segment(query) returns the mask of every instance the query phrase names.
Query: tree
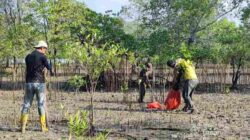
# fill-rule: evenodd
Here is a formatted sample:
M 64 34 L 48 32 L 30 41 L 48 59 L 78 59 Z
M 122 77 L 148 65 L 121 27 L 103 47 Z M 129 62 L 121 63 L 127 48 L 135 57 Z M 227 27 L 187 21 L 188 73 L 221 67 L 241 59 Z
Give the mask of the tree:
M 30 4 L 31 9 L 33 9 L 34 13 L 30 13 L 31 17 L 36 17 L 32 19 L 37 22 L 37 26 L 43 35 L 45 37 L 43 37 L 49 45 L 50 53 L 49 57 L 53 59 L 54 61 L 54 67 L 55 74 L 57 71 L 56 60 L 59 58 L 64 58 L 63 54 L 68 51 L 69 50 L 67 50 L 71 43 L 77 41 L 78 37 L 74 35 L 81 31 L 74 32 L 76 27 L 77 29 L 79 25 L 86 23 L 85 16 L 85 14 L 87 10 L 87 9 L 83 3 L 78 2 L 74 0 L 68 0 L 70 1 L 64 0 L 59 1 L 57 0 L 52 0 L 46 1 L 36 0 L 31 3 Z M 75 9 L 79 9 L 76 12 Z
M 1 42 L 3 49 L 3 55 L 1 56 L 7 58 L 7 61 L 6 66 L 8 66 L 9 59 L 13 58 L 14 62 L 14 68 L 16 68 L 16 60 L 17 58 L 21 58 L 26 54 L 26 50 L 31 48 L 33 41 L 34 36 L 33 35 L 33 27 L 29 26 L 28 21 L 27 23 L 26 15 L 27 11 L 26 10 L 26 6 L 27 2 L 24 0 L 17 0 L 13 1 L 5 0 L 0 2 L 0 13 L 2 21 L 1 27 L 3 28 L 2 33 L 3 33 L 2 38 L 2 42 Z
M 231 90 L 232 89 L 238 89 L 237 84 L 241 74 L 241 69 L 244 65 L 247 59 L 249 58 L 250 54 L 250 49 L 248 41 L 246 37 L 247 34 L 242 27 L 237 27 L 234 23 L 227 21 L 229 20 L 223 19 L 225 20 L 220 20 L 216 25 L 213 31 L 214 32 L 214 36 L 216 39 L 216 41 L 222 45 L 222 48 L 218 51 L 220 51 L 219 55 L 225 64 L 226 63 L 230 63 L 233 69 L 232 82 Z M 223 57 L 220 56 L 225 56 Z
M 50 57 L 54 59 L 54 70 L 56 73 L 56 58 L 65 58 L 68 50 L 73 45 L 68 45 L 75 42 L 79 42 L 83 45 L 86 41 L 86 37 L 94 32 L 99 34 L 99 36 L 102 36 L 97 45 L 112 41 L 119 44 L 124 47 L 130 41 L 124 41 L 126 36 L 127 36 L 122 29 L 123 25 L 122 21 L 118 18 L 112 17 L 108 15 L 97 14 L 96 12 L 92 11 L 86 7 L 84 3 L 74 0 L 52 0 L 46 1 L 36 0 L 30 5 L 34 10 L 34 12 L 38 26 L 42 32 L 52 51 Z
M 118 58 L 122 56 L 121 55 L 125 53 L 125 49 L 123 49 L 118 45 L 108 42 L 107 42 L 103 44 L 99 44 L 99 41 L 103 38 L 99 38 L 101 37 L 94 33 L 89 35 L 88 35 L 86 39 L 86 42 L 82 45 L 78 43 L 74 44 L 76 45 L 72 51 L 75 60 L 78 60 L 84 66 L 90 82 L 90 87 L 91 101 L 90 105 L 91 109 L 90 118 L 90 132 L 89 130 L 90 135 L 93 135 L 94 131 L 94 126 L 93 122 L 94 118 L 93 95 L 95 91 L 97 83 L 99 77 L 102 72 L 112 68 L 112 63 L 114 66 L 114 63 L 119 63 L 121 59 Z
M 222 17 L 240 6 L 243 0 L 228 0 L 226 5 L 225 1 L 211 0 L 203 0 L 202 2 L 199 0 L 190 1 L 180 0 L 171 1 L 169 0 L 148 0 L 144 1 L 140 0 L 131 0 L 131 5 L 130 9 L 135 13 L 139 23 L 140 23 L 140 27 L 138 32 L 146 39 L 154 40 L 156 38 L 149 38 L 151 34 L 159 32 L 165 31 L 168 35 L 166 41 L 168 45 L 161 45 L 159 44 L 158 48 L 164 48 L 161 50 L 175 50 L 169 54 L 174 56 L 177 55 L 172 53 L 177 52 L 178 48 L 176 47 L 181 47 L 181 45 L 184 41 L 189 47 L 193 43 L 199 39 L 198 33 L 206 29 L 218 21 Z M 155 50 L 155 46 L 147 46 L 147 49 Z M 165 36 L 159 36 L 159 38 L 166 38 Z M 124 8 L 126 12 L 128 8 Z M 154 55 L 153 53 L 149 55 Z M 190 49 L 190 47 L 187 48 Z

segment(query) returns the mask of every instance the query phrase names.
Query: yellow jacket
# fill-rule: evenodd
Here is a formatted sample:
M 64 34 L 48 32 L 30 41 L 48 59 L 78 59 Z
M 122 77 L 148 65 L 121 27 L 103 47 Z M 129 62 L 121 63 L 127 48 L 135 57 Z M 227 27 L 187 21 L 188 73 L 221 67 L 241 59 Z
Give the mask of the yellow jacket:
M 198 79 L 196 74 L 195 69 L 191 61 L 187 60 L 187 61 L 183 59 L 177 59 L 176 62 L 176 68 L 179 70 L 183 70 L 184 74 L 184 79 L 187 80 L 196 80 Z

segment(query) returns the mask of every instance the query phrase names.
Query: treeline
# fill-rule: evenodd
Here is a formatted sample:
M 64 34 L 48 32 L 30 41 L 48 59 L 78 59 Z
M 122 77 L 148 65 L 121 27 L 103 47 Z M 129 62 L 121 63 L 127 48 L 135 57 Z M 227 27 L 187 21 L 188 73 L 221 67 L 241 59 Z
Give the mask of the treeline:
M 120 18 L 112 16 L 108 13 L 104 15 L 95 12 L 87 8 L 85 4 L 76 0 L 50 0 L 46 1 L 42 0 L 4 0 L 0 2 L 0 13 L 1 31 L 0 36 L 1 40 L 0 44 L 1 48 L 1 59 L 10 60 L 10 59 L 14 60 L 18 58 L 23 58 L 36 44 L 40 40 L 45 40 L 49 46 L 49 57 L 55 60 L 58 59 L 72 59 L 72 49 L 79 45 L 84 45 L 87 39 L 94 34 L 98 36 L 95 40 L 94 44 L 98 47 L 109 42 L 125 47 L 131 42 L 132 36 L 126 34 L 123 30 L 123 22 Z
M 136 26 L 135 32 L 130 31 L 136 38 L 140 45 L 138 46 L 140 51 L 153 57 L 153 60 L 157 63 L 165 63 L 167 59 L 174 59 L 180 57 L 193 60 L 197 66 L 201 66 L 208 61 L 217 64 L 227 64 L 231 66 L 233 72 L 232 77 L 232 84 L 231 89 L 237 89 L 237 83 L 241 75 L 242 67 L 249 65 L 248 63 L 250 56 L 249 25 L 250 21 L 250 5 L 248 0 L 224 0 L 220 1 L 216 0 L 194 0 L 190 1 L 184 0 L 143 0 L 145 1 L 137 0 L 131 0 L 131 4 L 123 8 L 124 15 L 133 15 L 136 20 L 127 27 Z M 238 25 L 228 20 L 229 15 L 237 17 L 236 21 Z
M 18 59 L 23 59 L 33 48 L 37 44 L 38 40 L 45 40 L 49 46 L 49 51 L 48 56 L 56 73 L 59 60 L 63 60 L 69 63 L 73 62 L 87 67 L 88 74 L 93 71 L 94 79 L 99 76 L 100 71 L 111 69 L 115 70 L 119 62 L 125 57 L 132 63 L 137 63 L 144 57 L 150 57 L 154 65 L 160 65 L 168 59 L 174 59 L 180 57 L 193 60 L 197 65 L 201 65 L 208 60 L 214 63 L 230 64 L 233 69 L 232 84 L 232 88 L 236 87 L 237 81 L 240 77 L 241 68 L 246 65 L 250 55 L 249 27 L 250 11 L 249 0 L 225 0 L 221 1 L 215 0 L 194 0 L 190 1 L 182 0 L 131 0 L 129 5 L 125 7 L 118 13 L 113 13 L 109 11 L 105 14 L 96 13 L 88 8 L 83 2 L 76 0 L 2 0 L 0 3 L 0 50 L 1 67 L 9 67 L 12 61 L 15 70 Z M 241 24 L 237 25 L 235 23 L 228 21 L 225 16 L 236 12 Z M 127 18 L 132 16 L 134 21 L 124 21 L 121 17 Z M 101 65 L 103 68 L 97 70 Z

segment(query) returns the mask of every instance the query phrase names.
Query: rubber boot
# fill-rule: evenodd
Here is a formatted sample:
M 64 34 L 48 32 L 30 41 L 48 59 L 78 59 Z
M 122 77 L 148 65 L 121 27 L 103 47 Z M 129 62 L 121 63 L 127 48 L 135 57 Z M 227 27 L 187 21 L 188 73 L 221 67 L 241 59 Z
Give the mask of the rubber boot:
M 28 114 L 22 114 L 21 117 L 20 121 L 21 123 L 21 132 L 24 133 L 25 133 L 27 121 L 28 119 Z
M 42 132 L 48 132 L 48 129 L 46 125 L 46 119 L 45 115 L 41 115 L 40 118 L 40 124 Z

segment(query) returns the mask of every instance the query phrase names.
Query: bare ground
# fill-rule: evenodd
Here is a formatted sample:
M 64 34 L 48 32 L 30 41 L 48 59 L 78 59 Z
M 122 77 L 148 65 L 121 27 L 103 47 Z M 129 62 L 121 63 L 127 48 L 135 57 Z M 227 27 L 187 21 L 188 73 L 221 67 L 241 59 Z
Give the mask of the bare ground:
M 187 114 L 180 111 L 154 111 L 146 109 L 146 104 L 152 101 L 153 97 L 161 96 L 163 95 L 148 93 L 146 95 L 146 103 L 142 104 L 137 104 L 138 93 L 126 93 L 128 94 L 127 98 L 128 102 L 123 102 L 123 93 L 99 93 L 94 93 L 94 101 L 95 115 L 94 122 L 96 130 L 102 131 L 103 130 L 110 132 L 108 139 L 165 139 L 250 139 L 250 94 L 241 94 L 237 93 L 223 94 L 208 94 L 195 94 L 193 98 L 199 112 L 195 114 Z M 19 132 L 20 127 L 18 122 L 20 115 L 20 111 L 23 98 L 23 91 L 0 91 L 0 106 L 1 110 L 0 121 L 0 139 L 16 139 L 20 140 L 33 139 L 68 139 L 67 118 L 66 120 L 65 113 L 67 112 L 71 114 L 79 110 L 89 110 L 90 95 L 86 93 L 77 94 L 61 92 L 53 92 L 48 100 L 48 106 L 50 125 L 50 131 L 47 133 L 40 132 L 38 121 L 38 115 L 36 105 L 36 100 L 34 100 L 33 105 L 30 111 L 30 121 L 29 121 L 27 133 L 23 134 Z

